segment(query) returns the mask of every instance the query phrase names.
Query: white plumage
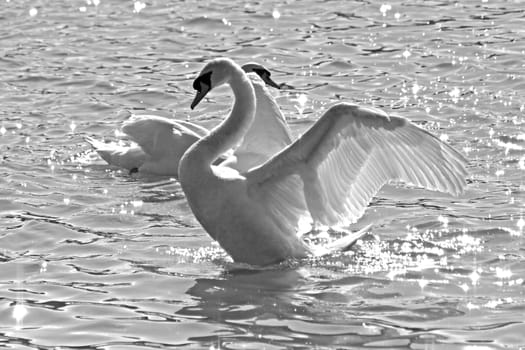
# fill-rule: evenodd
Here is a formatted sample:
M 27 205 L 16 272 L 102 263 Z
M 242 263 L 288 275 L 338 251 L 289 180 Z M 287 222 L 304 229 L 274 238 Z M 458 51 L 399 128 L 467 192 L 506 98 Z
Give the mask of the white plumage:
M 225 165 L 212 165 L 219 155 L 241 139 L 249 129 L 255 114 L 255 94 L 248 78 L 239 66 L 229 59 L 216 59 L 206 65 L 193 85 L 197 92 L 192 108 L 213 88 L 225 84 L 231 87 L 235 96 L 233 108 L 229 117 L 189 149 L 182 158 L 179 169 L 181 184 L 194 214 L 206 230 L 236 261 L 259 265 L 271 264 L 290 258 L 303 258 L 313 251 L 298 237 L 299 225 L 307 219 L 316 224 L 331 226 L 347 225 L 356 221 L 362 216 L 371 199 L 386 182 L 399 181 L 430 189 L 458 195 L 465 185 L 465 159 L 452 148 L 431 134 L 402 117 L 390 116 L 379 110 L 343 103 L 333 106 L 295 142 L 285 147 L 263 164 L 250 170 L 239 172 Z

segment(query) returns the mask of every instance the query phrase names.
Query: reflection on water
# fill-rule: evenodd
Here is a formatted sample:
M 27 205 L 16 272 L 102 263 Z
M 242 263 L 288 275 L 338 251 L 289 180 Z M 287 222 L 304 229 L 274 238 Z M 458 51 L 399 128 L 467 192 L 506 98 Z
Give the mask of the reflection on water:
M 10 348 L 73 349 L 176 348 L 253 348 L 516 349 L 524 346 L 524 185 L 525 155 L 523 58 L 525 54 L 522 4 L 513 1 L 419 2 L 261 2 L 257 3 L 132 1 L 124 3 L 93 0 L 78 3 L 6 1 L 2 4 L 1 52 L 0 191 L 0 344 Z M 358 227 L 373 224 L 372 231 L 349 251 L 327 257 L 292 262 L 262 270 L 237 265 L 203 232 L 187 205 L 178 182 L 168 178 L 140 176 L 106 166 L 84 141 L 85 135 L 113 141 L 122 136 L 118 129 L 131 113 L 145 113 L 195 121 L 210 129 L 226 114 L 232 99 L 227 89 L 218 91 L 200 111 L 190 111 L 191 81 L 206 60 L 222 54 L 242 62 L 257 61 L 266 65 L 286 88 L 274 94 L 297 136 L 331 104 L 340 100 L 376 106 L 407 117 L 460 150 L 470 159 L 468 190 L 458 198 L 400 187 L 385 187 L 374 200 Z

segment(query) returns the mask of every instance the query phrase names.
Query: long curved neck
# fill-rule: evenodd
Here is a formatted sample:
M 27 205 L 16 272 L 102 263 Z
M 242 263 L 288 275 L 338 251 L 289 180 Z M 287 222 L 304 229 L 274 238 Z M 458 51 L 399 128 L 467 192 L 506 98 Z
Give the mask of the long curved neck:
M 192 152 L 192 156 L 200 159 L 202 165 L 209 166 L 221 155 L 231 148 L 238 144 L 250 126 L 254 118 L 256 102 L 255 101 L 255 93 L 250 81 L 247 76 L 240 68 L 233 67 L 229 83 L 235 97 L 233 107 L 229 116 L 210 132 L 207 136 L 203 138 L 194 145 Z

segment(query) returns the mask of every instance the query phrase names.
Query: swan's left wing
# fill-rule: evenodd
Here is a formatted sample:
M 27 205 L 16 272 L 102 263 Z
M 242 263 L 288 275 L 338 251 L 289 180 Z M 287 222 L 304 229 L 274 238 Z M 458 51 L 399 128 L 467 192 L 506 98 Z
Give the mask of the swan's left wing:
M 289 127 L 280 109 L 272 95 L 265 85 L 264 81 L 256 73 L 249 73 L 248 75 L 252 83 L 256 97 L 256 108 L 254 120 L 245 135 L 241 143 L 235 148 L 234 153 L 236 160 L 236 165 L 230 165 L 241 171 L 245 171 L 256 165 L 260 165 L 291 143 L 292 139 Z
M 188 122 L 181 122 L 154 115 L 134 115 L 124 123 L 122 130 L 134 141 L 149 155 L 154 158 L 159 158 L 167 154 L 176 152 L 183 154 L 187 148 L 202 137 L 196 131 L 197 126 L 190 128 L 187 126 Z
M 343 103 L 332 107 L 308 130 L 296 141 L 264 164 L 246 173 L 250 194 L 264 205 L 274 220 L 284 225 L 298 227 L 301 217 L 310 216 L 316 223 L 329 226 L 348 225 L 361 217 L 370 201 L 384 184 L 391 181 L 400 181 L 420 187 L 458 195 L 466 183 L 466 162 L 463 156 L 431 134 L 401 117 L 387 115 L 381 111 Z
M 171 121 L 174 123 L 178 125 L 178 129 L 181 130 L 182 126 L 190 130 L 201 138 L 209 134 L 209 130 L 208 130 L 204 127 L 194 123 L 187 121 L 182 120 L 179 120 L 175 121 Z

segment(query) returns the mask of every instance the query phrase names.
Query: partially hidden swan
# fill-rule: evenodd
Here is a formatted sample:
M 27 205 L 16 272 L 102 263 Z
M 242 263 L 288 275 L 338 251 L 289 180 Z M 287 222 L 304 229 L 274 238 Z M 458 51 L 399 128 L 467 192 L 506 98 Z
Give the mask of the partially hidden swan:
M 153 115 L 133 115 L 123 124 L 122 131 L 135 142 L 128 146 L 115 143 L 106 143 L 86 136 L 86 140 L 107 163 L 131 171 L 159 175 L 178 177 L 178 167 L 180 159 L 186 150 L 194 143 L 202 137 L 208 134 L 208 130 L 201 126 L 187 121 L 175 120 Z M 243 142 L 236 146 L 232 152 L 221 157 L 220 161 L 226 160 L 228 165 L 241 171 L 246 170 L 265 161 L 273 154 L 291 142 L 290 130 L 275 100 L 264 84 L 278 89 L 282 87 L 272 80 L 270 72 L 262 65 L 255 63 L 249 63 L 242 66 L 243 70 L 247 72 L 255 91 L 257 100 L 256 117 Z
M 314 252 L 303 241 L 298 233 L 300 224 L 308 219 L 313 225 L 334 226 L 350 225 L 360 218 L 372 198 L 384 184 L 393 181 L 401 181 L 416 186 L 457 195 L 462 192 L 466 182 L 466 161 L 463 156 L 431 134 L 402 117 L 390 116 L 379 110 L 346 103 L 339 103 L 329 108 L 299 139 L 282 149 L 261 165 L 246 171 L 238 171 L 226 165 L 213 165 L 217 158 L 243 138 L 253 122 L 256 105 L 256 97 L 250 80 L 240 67 L 230 59 L 219 58 L 207 63 L 192 85 L 197 92 L 191 106 L 192 110 L 210 90 L 224 84 L 229 85 L 235 97 L 230 115 L 207 135 L 191 146 L 181 159 L 179 166 L 179 179 L 192 211 L 203 227 L 235 261 L 255 265 L 266 265 L 292 258 L 303 258 Z

